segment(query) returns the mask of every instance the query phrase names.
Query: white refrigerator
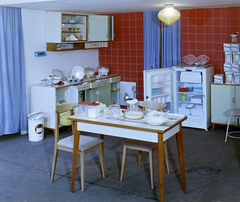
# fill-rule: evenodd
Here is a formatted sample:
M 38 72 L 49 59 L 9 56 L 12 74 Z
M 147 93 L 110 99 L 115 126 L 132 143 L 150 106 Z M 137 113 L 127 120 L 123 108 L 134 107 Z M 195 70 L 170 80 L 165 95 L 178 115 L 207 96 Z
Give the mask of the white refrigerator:
M 211 106 L 210 102 L 211 96 L 211 84 L 213 80 L 214 72 L 214 65 L 206 65 L 198 66 L 192 65 L 180 64 L 169 68 L 156 69 L 148 70 L 144 70 L 143 74 L 144 78 L 144 101 L 151 101 L 165 103 L 168 105 L 166 111 L 169 111 L 173 113 L 183 114 L 189 117 L 183 122 L 183 126 L 196 128 L 208 130 L 211 125 Z

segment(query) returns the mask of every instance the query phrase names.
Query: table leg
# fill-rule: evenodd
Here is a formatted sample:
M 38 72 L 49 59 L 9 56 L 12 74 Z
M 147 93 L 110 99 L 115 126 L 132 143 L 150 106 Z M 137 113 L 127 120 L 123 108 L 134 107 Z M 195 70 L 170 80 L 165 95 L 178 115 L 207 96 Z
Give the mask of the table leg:
M 104 157 L 104 141 L 102 145 L 102 151 Z M 102 134 L 100 134 L 100 139 L 104 140 L 104 135 Z M 101 170 L 101 174 L 104 174 L 102 172 L 102 168 Z
M 158 169 L 159 185 L 160 201 L 163 202 L 164 202 L 164 160 L 163 143 L 163 134 L 159 133 L 161 134 L 158 134 L 158 138 L 157 151 Z
M 77 121 L 72 121 L 72 131 L 74 135 L 74 141 L 73 152 L 73 156 L 72 173 L 72 188 L 71 192 L 73 193 L 74 191 L 75 181 L 76 171 L 77 165 L 78 153 L 79 143 L 80 135 L 80 131 L 77 131 Z
M 179 161 L 180 165 L 181 175 L 182 177 L 183 191 L 185 194 L 187 193 L 186 186 L 185 168 L 184 157 L 183 139 L 182 130 L 182 124 L 180 124 L 180 131 L 176 134 L 176 138 L 178 150 Z

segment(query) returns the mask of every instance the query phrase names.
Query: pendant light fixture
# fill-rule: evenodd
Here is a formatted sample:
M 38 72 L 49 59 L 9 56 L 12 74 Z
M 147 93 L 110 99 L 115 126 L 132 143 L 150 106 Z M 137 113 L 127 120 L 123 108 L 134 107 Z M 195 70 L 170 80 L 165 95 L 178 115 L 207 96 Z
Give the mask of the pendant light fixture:
M 167 4 L 169 5 L 166 5 L 164 9 L 160 10 L 158 14 L 158 18 L 162 21 L 167 25 L 171 25 L 180 18 L 180 15 L 179 11 L 174 8 L 172 4 Z

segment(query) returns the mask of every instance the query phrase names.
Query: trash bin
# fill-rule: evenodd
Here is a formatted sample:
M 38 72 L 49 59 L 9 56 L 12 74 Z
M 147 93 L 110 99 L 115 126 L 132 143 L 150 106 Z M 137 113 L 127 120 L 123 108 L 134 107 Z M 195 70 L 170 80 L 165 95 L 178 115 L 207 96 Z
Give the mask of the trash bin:
M 39 141 L 43 140 L 44 136 L 44 119 L 46 115 L 45 113 L 41 111 L 42 112 L 36 112 L 28 115 L 28 133 L 29 141 Z

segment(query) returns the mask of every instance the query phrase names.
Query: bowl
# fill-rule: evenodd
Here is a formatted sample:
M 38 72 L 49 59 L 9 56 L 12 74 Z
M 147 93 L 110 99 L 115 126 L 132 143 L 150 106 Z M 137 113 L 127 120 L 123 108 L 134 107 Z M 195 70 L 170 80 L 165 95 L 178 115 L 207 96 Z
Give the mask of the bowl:
M 168 118 L 160 117 L 150 117 L 146 119 L 146 122 L 150 125 L 151 125 L 155 126 L 160 125 L 168 121 Z
M 75 23 L 77 21 L 74 19 L 69 19 L 69 23 Z

